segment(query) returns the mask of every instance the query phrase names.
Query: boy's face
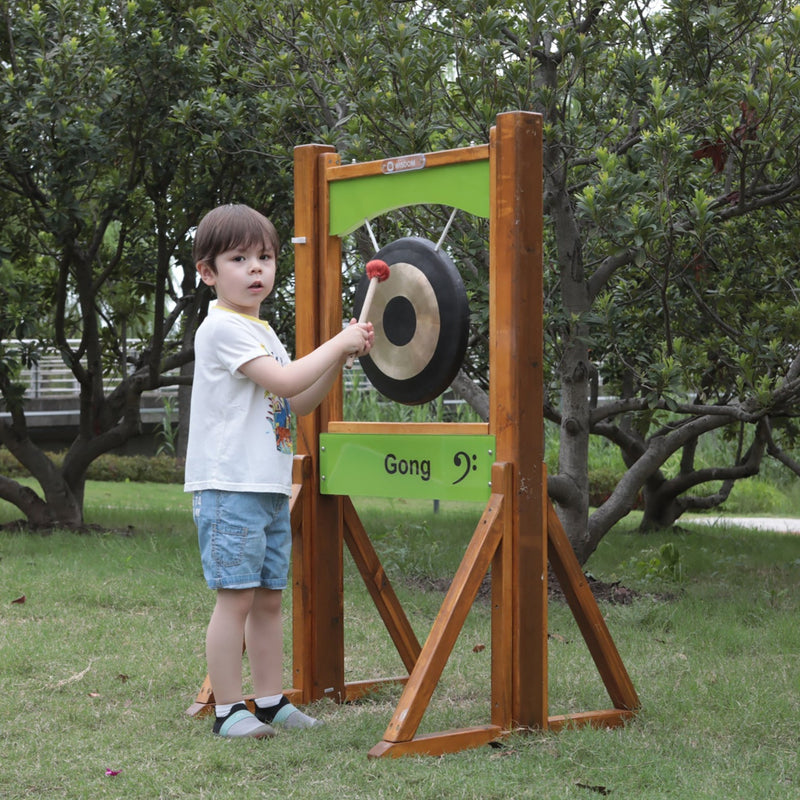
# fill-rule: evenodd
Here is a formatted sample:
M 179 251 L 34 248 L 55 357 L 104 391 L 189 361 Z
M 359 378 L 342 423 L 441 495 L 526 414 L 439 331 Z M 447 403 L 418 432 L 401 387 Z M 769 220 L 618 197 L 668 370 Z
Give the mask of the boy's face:
M 273 249 L 261 244 L 246 247 L 236 248 L 220 253 L 215 259 L 216 273 L 206 262 L 199 262 L 196 266 L 201 278 L 207 285 L 215 287 L 219 304 L 228 309 L 252 316 L 258 317 L 260 305 L 273 289 L 276 269 L 276 258 Z

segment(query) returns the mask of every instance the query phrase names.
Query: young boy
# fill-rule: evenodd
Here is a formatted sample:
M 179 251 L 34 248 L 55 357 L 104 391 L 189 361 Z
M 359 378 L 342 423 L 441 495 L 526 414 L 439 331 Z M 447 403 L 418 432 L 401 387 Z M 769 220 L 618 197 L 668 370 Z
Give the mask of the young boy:
M 374 343 L 373 325 L 353 322 L 313 352 L 293 362 L 269 324 L 258 319 L 260 305 L 273 289 L 279 243 L 275 228 L 267 218 L 245 205 L 226 205 L 209 212 L 200 222 L 194 240 L 193 258 L 202 281 L 216 290 L 217 302 L 198 329 L 195 340 L 195 364 L 186 465 L 185 491 L 194 492 L 193 507 L 205 579 L 218 594 L 205 639 L 208 671 L 216 702 L 216 719 L 212 730 L 219 736 L 264 738 L 275 734 L 275 727 L 308 728 L 319 722 L 298 710 L 282 694 L 282 637 L 281 596 L 287 582 L 291 543 L 289 512 L 292 457 L 289 408 L 301 415 L 311 412 L 326 395 L 349 355 L 365 355 Z M 256 714 L 250 713 L 242 698 L 242 646 L 245 642 L 255 694 Z

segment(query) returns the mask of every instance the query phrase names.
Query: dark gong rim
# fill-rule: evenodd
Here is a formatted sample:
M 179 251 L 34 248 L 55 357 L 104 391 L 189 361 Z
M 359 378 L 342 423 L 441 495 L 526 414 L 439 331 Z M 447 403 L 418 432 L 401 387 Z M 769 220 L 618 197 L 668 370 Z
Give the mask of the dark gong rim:
M 437 343 L 429 362 L 414 376 L 401 380 L 387 376 L 368 355 L 359 360 L 365 373 L 376 389 L 388 398 L 407 405 L 418 405 L 435 399 L 449 387 L 461 367 L 467 346 L 469 330 L 469 308 L 464 284 L 455 265 L 446 253 L 436 249 L 435 243 L 421 237 L 406 237 L 394 241 L 382 248 L 373 258 L 383 260 L 391 267 L 393 263 L 407 262 L 420 270 L 431 285 L 438 305 L 440 320 Z M 354 300 L 354 316 L 358 318 L 365 297 L 369 281 L 365 273 L 357 287 Z

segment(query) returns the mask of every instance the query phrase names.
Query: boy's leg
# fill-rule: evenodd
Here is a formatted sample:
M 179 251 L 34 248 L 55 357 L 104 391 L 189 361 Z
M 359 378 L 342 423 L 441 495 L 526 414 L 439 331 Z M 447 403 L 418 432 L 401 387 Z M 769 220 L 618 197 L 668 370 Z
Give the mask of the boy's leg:
M 206 649 L 209 676 L 216 700 L 216 719 L 213 732 L 227 738 L 239 738 L 243 737 L 264 738 L 274 735 L 272 727 L 259 720 L 248 711 L 243 701 L 242 678 L 242 646 L 247 617 L 253 602 L 254 589 L 237 590 L 221 589 L 217 591 L 217 600 L 207 632 Z
M 281 590 L 256 589 L 252 608 L 246 624 L 246 643 L 256 698 L 256 717 L 266 724 L 272 723 L 288 728 L 305 728 L 312 727 L 320 722 L 298 710 L 281 694 L 283 634 L 281 610 Z
M 245 624 L 253 601 L 254 589 L 237 590 L 221 589 L 217 591 L 216 604 L 207 630 L 206 641 L 206 654 L 209 677 L 217 704 L 229 704 L 241 701 L 243 696 L 242 683 L 242 650 L 245 633 Z
M 254 595 L 244 629 L 246 646 L 256 698 L 280 694 L 282 689 L 283 637 L 282 610 L 282 591 L 263 588 L 254 589 Z

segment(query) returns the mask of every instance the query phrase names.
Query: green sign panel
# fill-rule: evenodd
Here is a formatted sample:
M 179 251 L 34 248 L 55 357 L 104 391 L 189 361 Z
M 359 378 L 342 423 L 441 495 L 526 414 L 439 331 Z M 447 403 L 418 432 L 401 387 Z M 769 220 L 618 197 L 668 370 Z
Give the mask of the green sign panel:
M 491 493 L 491 469 L 495 459 L 495 437 L 487 435 L 393 434 L 368 434 L 331 433 L 320 435 L 320 492 L 327 494 L 450 500 L 487 500 Z

